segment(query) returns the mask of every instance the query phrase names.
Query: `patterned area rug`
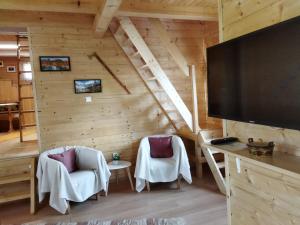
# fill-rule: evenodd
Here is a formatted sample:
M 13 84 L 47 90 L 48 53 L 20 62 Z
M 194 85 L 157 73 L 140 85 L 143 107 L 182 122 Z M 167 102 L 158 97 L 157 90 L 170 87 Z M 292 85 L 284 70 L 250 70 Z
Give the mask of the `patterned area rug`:
M 169 219 L 161 218 L 149 218 L 147 219 L 131 219 L 115 220 L 105 221 L 97 220 L 93 220 L 86 222 L 69 222 L 71 223 L 63 222 L 53 223 L 49 224 L 47 223 L 34 223 L 34 222 L 23 224 L 24 225 L 186 225 L 186 224 L 183 218 L 167 218 Z

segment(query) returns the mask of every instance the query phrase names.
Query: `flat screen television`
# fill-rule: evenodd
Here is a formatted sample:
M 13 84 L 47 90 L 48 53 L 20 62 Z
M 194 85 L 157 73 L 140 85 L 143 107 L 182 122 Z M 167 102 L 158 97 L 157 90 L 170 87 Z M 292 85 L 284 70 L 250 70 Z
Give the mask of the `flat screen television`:
M 208 89 L 208 116 L 238 121 L 254 123 L 284 128 L 300 130 L 300 17 L 298 17 L 270 27 L 227 41 L 207 49 L 208 75 L 207 81 Z

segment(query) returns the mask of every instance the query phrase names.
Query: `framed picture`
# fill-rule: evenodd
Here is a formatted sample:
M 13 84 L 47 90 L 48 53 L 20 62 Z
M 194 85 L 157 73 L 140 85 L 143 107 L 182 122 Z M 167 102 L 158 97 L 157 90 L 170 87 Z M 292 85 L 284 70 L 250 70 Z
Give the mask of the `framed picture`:
M 7 72 L 14 73 L 16 72 L 16 66 L 7 66 Z
M 102 92 L 102 87 L 101 80 L 99 79 L 85 79 L 83 80 L 74 80 L 74 86 L 75 92 L 76 94 L 85 93 L 97 93 Z
M 40 69 L 42 72 L 57 71 L 71 71 L 70 58 L 69 56 L 41 56 L 39 57 L 40 61 Z
M 3 60 L 0 60 L 0 67 L 4 67 L 4 63 Z

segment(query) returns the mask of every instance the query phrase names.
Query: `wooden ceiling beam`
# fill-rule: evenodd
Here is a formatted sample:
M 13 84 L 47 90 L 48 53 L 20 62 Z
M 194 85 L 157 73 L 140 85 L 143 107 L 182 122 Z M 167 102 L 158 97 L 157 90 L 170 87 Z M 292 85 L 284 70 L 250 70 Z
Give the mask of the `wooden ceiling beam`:
M 130 0 L 125 0 L 122 4 L 117 14 L 118 16 L 137 17 L 157 18 L 162 19 L 175 19 L 190 20 L 213 21 L 218 21 L 218 11 L 216 7 L 204 6 L 186 6 L 171 4 L 162 3 L 146 2 L 140 1 L 138 2 Z
M 130 0 L 123 0 L 122 4 L 121 4 L 117 13 L 117 16 L 123 16 L 142 17 L 166 19 L 200 20 L 205 21 L 217 21 L 218 17 L 218 12 L 217 7 L 207 6 L 208 5 L 191 6 L 185 5 L 187 6 L 173 4 L 169 4 L 162 2 L 153 2 Z M 102 3 L 109 0 L 70 0 L 66 1 L 36 0 L 31 0 L 29 3 L 28 0 L 11 0 L 7 1 L 0 1 L 0 9 L 9 10 L 21 10 L 43 12 L 53 12 L 78 13 L 96 15 L 99 11 L 98 9 L 104 4 Z
M 111 21 L 118 10 L 122 2 L 122 0 L 104 0 L 102 5 L 101 6 L 99 11 L 96 15 L 94 22 L 94 28 L 96 33 L 102 37 L 105 33 Z
M 62 0 L 58 1 L 48 0 L 10 0 L 8 1 L 0 1 L 0 9 L 13 10 L 39 11 L 42 12 L 57 12 L 76 13 L 91 14 L 95 14 L 97 13 L 97 9 L 101 6 L 102 2 L 103 1 L 95 0 L 70 0 L 66 1 Z

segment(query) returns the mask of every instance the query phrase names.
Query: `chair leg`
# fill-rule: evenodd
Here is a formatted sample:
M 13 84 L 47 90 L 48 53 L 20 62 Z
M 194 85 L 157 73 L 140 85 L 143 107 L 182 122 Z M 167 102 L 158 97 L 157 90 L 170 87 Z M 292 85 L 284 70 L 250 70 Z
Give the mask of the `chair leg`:
M 180 190 L 181 188 L 181 176 L 178 176 L 177 183 L 177 189 Z
M 106 188 L 105 196 L 106 198 L 108 194 L 109 182 L 108 180 L 106 184 L 107 185 Z
M 68 203 L 67 214 L 70 215 L 71 214 L 70 203 L 68 200 L 67 205 Z
M 146 181 L 147 189 L 148 192 L 150 192 L 150 186 L 149 181 Z

